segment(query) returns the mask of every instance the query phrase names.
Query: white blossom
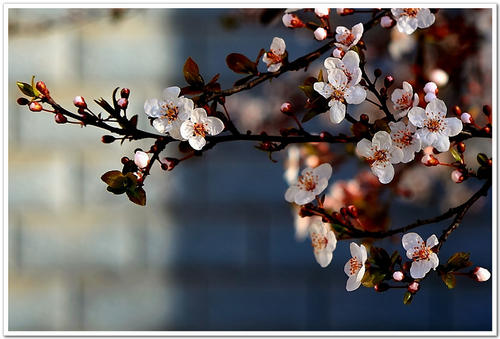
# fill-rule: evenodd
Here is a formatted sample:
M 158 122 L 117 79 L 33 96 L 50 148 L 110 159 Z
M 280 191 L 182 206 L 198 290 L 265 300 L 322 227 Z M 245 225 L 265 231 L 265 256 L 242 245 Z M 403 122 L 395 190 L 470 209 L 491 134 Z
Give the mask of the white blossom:
M 411 85 L 407 82 L 403 80 L 402 89 L 398 88 L 394 90 L 391 96 L 391 100 L 394 104 L 394 108 L 398 113 L 394 114 L 395 118 L 399 119 L 407 115 L 408 111 L 413 107 L 417 106 L 419 102 L 419 97 L 417 93 L 413 94 L 413 89 Z
M 397 22 L 397 29 L 401 32 L 407 34 L 411 34 L 418 28 L 426 28 L 432 25 L 435 21 L 435 17 L 428 8 L 394 8 L 390 10 Z
M 330 57 L 326 58 L 324 62 L 324 66 L 329 73 L 335 69 L 341 69 L 344 73 L 348 80 L 347 87 L 352 87 L 358 84 L 361 80 L 362 76 L 362 72 L 359 66 L 360 60 L 358 53 L 354 51 L 349 51 L 345 53 L 341 59 L 339 58 Z
M 407 163 L 414 159 L 415 153 L 421 151 L 421 142 L 419 138 L 415 133 L 417 128 L 410 122 L 407 124 L 401 121 L 398 122 L 389 122 L 390 131 L 390 135 L 392 140 L 393 145 L 401 149 L 403 153 L 402 163 Z
M 336 33 L 335 37 L 337 42 L 335 44 L 336 46 L 342 48 L 345 52 L 357 44 L 361 38 L 364 30 L 364 27 L 362 23 L 359 23 L 352 27 L 352 31 L 343 26 L 336 26 Z
M 434 234 L 429 237 L 425 243 L 418 234 L 413 232 L 405 234 L 402 238 L 402 244 L 406 252 L 407 257 L 413 261 L 411 265 L 410 272 L 411 277 L 415 279 L 422 278 L 429 272 L 431 268 L 435 270 L 439 263 L 439 259 L 436 253 L 432 251 L 432 248 L 438 244 L 438 239 Z
M 462 123 L 459 119 L 454 117 L 450 118 L 446 118 L 447 109 L 445 103 L 439 99 L 435 99 L 429 103 L 428 103 L 425 110 L 419 107 L 414 107 L 409 111 L 408 116 L 410 122 L 418 128 L 416 133 L 420 138 L 422 143 L 422 147 L 432 146 L 440 152 L 445 152 L 449 150 L 450 144 L 449 137 L 459 134 L 462 129 Z
M 137 167 L 141 169 L 147 167 L 147 164 L 148 166 L 150 160 L 148 154 L 142 151 L 136 151 L 134 157 L 134 163 L 135 163 Z
M 326 17 L 328 17 L 330 12 L 330 8 L 316 8 L 315 7 L 314 12 L 317 16 L 321 18 Z
M 324 28 L 320 27 L 319 27 L 314 31 L 314 35 L 315 39 L 320 41 L 325 40 L 327 36 L 327 32 Z
M 189 119 L 183 122 L 180 128 L 180 133 L 183 138 L 188 140 L 191 147 L 196 150 L 201 150 L 205 146 L 206 142 L 205 137 L 208 135 L 216 135 L 220 133 L 224 130 L 224 124 L 219 118 L 213 117 L 208 117 L 204 108 L 196 108 L 191 113 Z
M 180 87 L 167 87 L 163 92 L 163 100 L 151 99 L 146 100 L 144 107 L 145 112 L 149 117 L 154 118 L 152 125 L 159 133 L 169 133 L 170 136 L 178 140 L 183 140 L 183 139 L 180 133 L 180 127 L 183 122 L 188 119 L 194 107 L 193 101 L 183 96 L 179 97 L 180 91 Z
M 264 63 L 266 63 L 269 72 L 276 72 L 281 68 L 286 49 L 286 45 L 283 39 L 278 37 L 274 37 L 270 47 L 270 51 L 265 53 L 264 54 L 262 59 Z
M 354 78 L 349 79 L 341 68 L 333 68 L 327 72 L 328 74 L 328 82 L 316 82 L 313 86 L 314 90 L 316 91 L 325 98 L 330 100 L 328 104 L 330 108 L 329 112 L 331 123 L 338 124 L 345 118 L 346 110 L 346 104 L 361 104 L 366 98 L 366 91 L 361 85 L 351 85 Z
M 357 154 L 366 158 L 370 165 L 372 172 L 378 177 L 380 182 L 384 184 L 391 182 L 394 176 L 394 169 L 392 164 L 400 163 L 403 158 L 403 151 L 392 144 L 391 136 L 386 131 L 378 131 L 374 136 L 372 140 L 364 139 L 358 142 L 356 149 Z
M 285 200 L 289 202 L 294 202 L 299 205 L 304 205 L 314 200 L 317 195 L 324 191 L 328 184 L 328 181 L 332 173 L 332 168 L 330 164 L 324 163 L 313 169 L 309 167 L 304 169 L 301 173 L 296 182 L 289 187 L 285 194 Z
M 352 258 L 346 263 L 344 267 L 344 271 L 348 277 L 346 288 L 347 291 L 352 291 L 357 289 L 361 285 L 361 281 L 364 275 L 365 271 L 365 263 L 367 259 L 367 254 L 365 246 L 363 245 L 358 246 L 355 242 L 351 242 L 350 246 L 350 250 Z
M 337 240 L 334 233 L 328 225 L 319 220 L 314 220 L 309 227 L 309 232 L 312 244 L 314 255 L 316 260 L 321 267 L 327 267 L 330 263 L 333 256 L 333 252 L 336 248 Z

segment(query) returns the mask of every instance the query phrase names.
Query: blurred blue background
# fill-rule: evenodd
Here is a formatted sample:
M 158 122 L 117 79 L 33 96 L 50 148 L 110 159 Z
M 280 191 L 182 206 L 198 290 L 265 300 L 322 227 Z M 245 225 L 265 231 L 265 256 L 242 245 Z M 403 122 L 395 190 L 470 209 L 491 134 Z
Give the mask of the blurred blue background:
M 268 48 L 274 36 L 284 37 L 291 60 L 320 46 L 310 32 L 285 29 L 279 15 L 267 25 L 258 24 L 260 10 L 162 9 L 107 10 L 103 9 L 9 9 L 9 330 L 342 330 L 351 331 L 404 330 L 491 330 L 492 282 L 478 283 L 460 276 L 456 288 L 449 291 L 435 274 L 427 279 L 411 305 L 402 305 L 403 290 L 396 289 L 381 293 L 362 287 L 354 292 L 346 292 L 343 266 L 349 257 L 347 241 L 338 243 L 331 266 L 323 270 L 314 260 L 310 242 L 295 240 L 293 213 L 283 197 L 287 186 L 283 178 L 283 156 L 276 154 L 277 164 L 247 142 L 223 143 L 203 155 L 180 164 L 172 173 L 155 168 L 145 184 L 149 199 L 146 208 L 133 205 L 123 196 L 111 196 L 99 178 L 106 171 L 120 168 L 120 157 L 131 156 L 136 147 L 149 148 L 148 142 L 103 145 L 100 141 L 102 131 L 70 125 L 56 125 L 49 114 L 33 113 L 14 103 L 19 94 L 14 81 L 44 80 L 58 102 L 70 109 L 73 96 L 82 95 L 90 105 L 92 98 L 109 97 L 116 86 L 131 88 L 129 111 L 140 114 L 139 127 L 152 131 L 141 107 L 147 98 L 160 97 L 163 87 L 185 85 L 181 68 L 189 55 L 197 62 L 206 81 L 218 72 L 224 89 L 240 78 L 225 66 L 225 56 L 233 51 L 255 58 L 261 48 Z M 282 118 L 278 106 L 296 92 L 297 83 L 309 75 L 316 75 L 322 63 L 316 60 L 307 73 L 293 72 L 251 91 L 227 98 L 228 107 L 240 130 L 276 131 L 269 121 Z M 491 195 L 470 213 L 439 254 L 443 262 L 456 251 L 472 252 L 471 261 L 491 270 Z M 446 171 L 437 173 L 429 190 L 441 192 L 419 204 L 396 199 L 390 213 L 395 227 L 436 214 L 467 199 L 478 186 L 476 182 L 453 185 Z M 364 36 L 371 70 L 378 67 L 395 75 L 396 83 L 409 78 L 416 51 L 411 49 L 398 61 L 386 51 L 392 34 L 378 26 Z M 436 20 L 465 16 L 477 24 L 482 35 L 479 44 L 484 91 L 470 106 L 491 103 L 491 10 L 469 11 L 441 10 Z M 335 168 L 331 181 L 351 179 L 360 166 L 356 160 Z M 307 124 L 311 130 L 348 131 L 348 123 L 334 127 L 323 116 Z M 340 17 L 332 12 L 332 24 L 349 26 L 369 19 L 368 13 L 353 17 Z M 450 108 L 458 94 L 470 90 L 465 82 L 458 92 L 450 85 L 439 92 Z M 425 238 L 446 228 L 447 222 L 421 227 L 418 232 Z M 376 243 L 389 251 L 398 250 L 403 254 L 399 237 Z M 480 141 L 468 143 L 468 149 L 480 149 L 491 155 L 491 143 Z M 373 107 L 365 103 L 352 113 L 355 117 Z M 172 145 L 163 155 L 177 154 Z M 477 68 L 464 71 L 465 80 Z

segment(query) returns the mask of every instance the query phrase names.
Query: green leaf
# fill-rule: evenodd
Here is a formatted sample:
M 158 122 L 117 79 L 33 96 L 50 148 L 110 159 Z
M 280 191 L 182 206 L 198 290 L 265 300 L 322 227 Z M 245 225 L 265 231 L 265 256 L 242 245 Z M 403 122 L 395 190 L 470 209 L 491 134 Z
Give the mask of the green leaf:
M 35 77 L 33 74 L 31 81 L 31 86 L 34 93 L 35 98 L 36 97 L 40 97 L 41 94 L 36 87 L 35 83 L 34 81 Z
M 469 261 L 470 257 L 470 253 L 462 252 L 457 252 L 450 257 L 447 262 L 445 269 L 448 272 L 460 270 L 460 269 L 468 267 L 472 265 L 472 262 Z
M 126 179 L 124 175 L 120 171 L 116 170 L 112 170 L 105 173 L 101 176 L 101 180 L 102 180 L 112 188 L 116 189 L 118 188 L 125 187 L 125 181 Z
M 455 160 L 455 161 L 460 162 L 462 161 L 461 157 L 459 153 L 456 149 L 452 148 L 450 148 L 450 152 Z
M 34 92 L 33 87 L 29 84 L 22 82 L 16 82 L 16 83 L 18 87 L 21 91 L 24 94 L 30 97 L 36 97 L 35 93 Z
M 477 156 L 477 160 L 480 165 L 484 166 L 488 166 L 488 160 L 489 160 L 486 154 L 482 153 L 478 153 Z
M 456 278 L 454 274 L 450 273 L 443 273 L 445 274 L 441 274 L 441 277 L 446 286 L 450 289 L 454 288 L 456 284 Z
M 256 63 L 255 63 L 250 60 L 244 55 L 237 53 L 230 53 L 226 58 L 226 63 L 230 69 L 237 73 L 244 74 L 254 74 L 258 73 L 257 67 Z
M 117 195 L 122 194 L 126 192 L 126 188 L 124 187 L 114 188 L 110 186 L 107 187 L 107 191 L 108 191 Z
M 202 77 L 199 72 L 199 68 L 198 66 L 190 56 L 186 61 L 183 68 L 183 72 L 186 82 L 190 85 L 196 88 L 200 88 L 204 85 L 204 81 Z
M 142 187 L 136 187 L 135 189 L 129 190 L 126 191 L 128 197 L 130 201 L 141 206 L 145 206 L 146 204 L 146 193 Z
M 318 82 L 322 82 L 324 81 L 323 78 L 323 74 L 322 69 L 320 69 L 317 80 Z
M 412 302 L 413 298 L 413 294 L 408 291 L 404 294 L 403 301 L 403 303 L 406 304 L 410 304 Z
M 371 267 L 366 270 L 362 280 L 361 283 L 366 287 L 371 288 L 383 281 L 386 275 L 385 273 L 372 267 Z
M 391 264 L 393 267 L 396 263 L 400 263 L 402 260 L 402 259 L 398 251 L 396 249 L 391 256 Z

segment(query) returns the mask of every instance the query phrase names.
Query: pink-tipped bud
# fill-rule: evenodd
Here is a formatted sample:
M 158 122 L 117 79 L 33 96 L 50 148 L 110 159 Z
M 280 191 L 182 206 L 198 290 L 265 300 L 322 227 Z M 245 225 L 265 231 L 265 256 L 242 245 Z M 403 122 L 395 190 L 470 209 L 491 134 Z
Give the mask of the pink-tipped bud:
M 463 112 L 460 116 L 461 121 L 465 124 L 472 124 L 474 120 L 473 120 L 472 116 L 468 113 L 467 112 Z
M 292 28 L 297 28 L 304 27 L 305 25 L 297 16 L 297 15 L 289 13 L 287 13 L 283 15 L 282 20 L 283 24 L 287 27 Z
M 424 165 L 429 167 L 433 166 L 437 166 L 439 163 L 438 159 L 437 159 L 431 154 L 426 154 L 422 157 L 421 161 Z
M 404 275 L 403 272 L 399 271 L 395 271 L 393 274 L 393 279 L 396 281 L 402 281 L 404 279 Z
M 437 98 L 435 94 L 436 93 L 430 92 L 426 93 L 426 94 L 424 98 L 424 100 L 428 103 L 433 100 Z
M 42 111 L 43 107 L 42 106 L 39 102 L 31 102 L 29 105 L 29 109 L 34 112 L 37 112 Z
M 293 108 L 290 102 L 286 102 L 281 105 L 280 110 L 282 113 L 287 114 L 292 112 Z
M 419 287 L 419 283 L 415 281 L 411 283 L 408 287 L 408 291 L 412 293 L 414 293 L 418 291 Z
M 381 27 L 386 28 L 390 28 L 394 26 L 395 22 L 391 17 L 387 16 L 383 16 L 381 19 L 380 23 Z
M 142 151 L 136 151 L 134 158 L 134 162 L 137 166 L 137 167 L 142 169 L 143 168 L 147 167 L 148 164 L 150 159 L 149 158 L 148 154 Z
M 332 56 L 336 58 L 342 58 L 345 54 L 345 52 L 340 48 L 335 48 L 332 53 Z
M 123 88 L 120 93 L 122 98 L 128 99 L 128 98 L 130 94 L 130 89 L 126 88 Z
M 318 27 L 314 32 L 314 36 L 316 40 L 322 41 L 322 40 L 326 39 L 327 35 L 327 31 L 323 28 L 322 27 Z
M 452 170 L 451 177 L 452 181 L 456 183 L 460 183 L 464 181 L 464 176 L 460 170 L 454 170 L 453 172 Z
M 87 105 L 84 98 L 81 96 L 77 96 L 73 99 L 73 103 L 76 107 L 85 109 L 86 107 L 87 109 Z
M 473 272 L 475 280 L 479 282 L 484 282 L 490 279 L 491 275 L 491 274 L 487 269 L 480 267 L 476 267 Z
M 424 87 L 424 92 L 427 93 L 436 93 L 437 87 L 436 83 L 432 82 L 427 82 Z
M 328 8 L 315 8 L 314 11 L 315 15 L 321 18 L 328 17 L 330 12 L 330 9 Z
M 118 106 L 123 109 L 127 109 L 128 105 L 128 99 L 121 97 L 123 98 L 120 98 L 117 102 Z
M 162 169 L 170 171 L 174 169 L 175 167 L 179 162 L 179 160 L 175 158 L 171 158 L 167 157 L 161 161 L 162 163 L 161 167 Z
M 56 123 L 61 124 L 63 124 L 67 122 L 67 118 L 61 113 L 56 113 L 54 117 Z

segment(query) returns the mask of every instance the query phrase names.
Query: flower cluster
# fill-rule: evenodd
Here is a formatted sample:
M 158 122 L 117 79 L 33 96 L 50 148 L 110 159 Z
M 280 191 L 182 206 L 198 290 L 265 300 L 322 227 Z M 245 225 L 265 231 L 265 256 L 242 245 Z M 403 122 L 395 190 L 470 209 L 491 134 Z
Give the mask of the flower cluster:
M 163 90 L 163 100 L 153 99 L 146 100 L 144 107 L 145 112 L 152 120 L 153 127 L 160 133 L 167 133 L 173 138 L 177 140 L 187 140 L 192 148 L 196 150 L 200 150 L 205 146 L 206 142 L 205 137 L 208 135 L 216 135 L 220 133 L 224 130 L 224 124 L 219 118 L 213 117 L 208 117 L 204 108 L 194 108 L 194 102 L 190 99 L 179 95 L 181 91 L 179 87 L 170 87 Z

